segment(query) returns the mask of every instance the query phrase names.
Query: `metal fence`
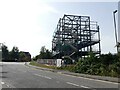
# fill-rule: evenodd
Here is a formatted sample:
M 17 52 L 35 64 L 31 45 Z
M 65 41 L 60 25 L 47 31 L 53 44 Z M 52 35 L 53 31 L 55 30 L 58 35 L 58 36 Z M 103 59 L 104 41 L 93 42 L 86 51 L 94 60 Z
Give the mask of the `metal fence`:
M 45 64 L 52 65 L 56 65 L 57 63 L 57 59 L 38 59 L 37 62 L 41 64 Z

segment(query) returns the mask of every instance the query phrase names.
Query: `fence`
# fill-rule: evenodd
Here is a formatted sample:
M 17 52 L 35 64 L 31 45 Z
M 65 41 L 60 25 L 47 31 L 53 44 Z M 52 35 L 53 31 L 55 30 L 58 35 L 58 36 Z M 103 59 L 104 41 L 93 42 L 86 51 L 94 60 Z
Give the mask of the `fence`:
M 57 59 L 38 59 L 37 62 L 41 64 L 45 64 L 52 65 L 57 65 Z

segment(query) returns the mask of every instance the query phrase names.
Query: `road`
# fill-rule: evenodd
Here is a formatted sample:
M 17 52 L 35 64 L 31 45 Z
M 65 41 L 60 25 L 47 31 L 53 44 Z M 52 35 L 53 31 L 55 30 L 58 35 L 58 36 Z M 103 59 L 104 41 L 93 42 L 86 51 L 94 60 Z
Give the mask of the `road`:
M 0 74 L 2 79 L 0 79 L 2 81 L 0 81 L 3 89 L 4 88 L 86 88 L 91 90 L 92 89 L 96 90 L 98 88 L 118 88 L 118 83 L 105 81 L 99 80 L 91 79 L 80 77 L 68 75 L 63 74 L 59 73 L 52 72 L 50 71 L 46 71 L 29 67 L 25 65 L 23 64 L 25 63 L 18 63 L 12 62 L 10 63 L 6 62 L 2 62 L 0 65 L 0 71 L 1 69 Z

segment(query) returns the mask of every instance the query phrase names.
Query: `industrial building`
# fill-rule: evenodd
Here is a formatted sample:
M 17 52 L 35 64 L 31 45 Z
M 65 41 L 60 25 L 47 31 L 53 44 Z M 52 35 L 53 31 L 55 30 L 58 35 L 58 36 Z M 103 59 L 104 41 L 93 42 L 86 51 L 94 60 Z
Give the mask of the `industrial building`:
M 98 24 L 96 23 L 98 22 L 92 21 L 91 21 L 89 16 L 85 16 L 69 15 L 64 15 L 63 18 L 60 18 L 54 33 L 53 35 L 52 44 L 52 51 L 54 55 L 54 58 L 67 58 L 71 59 L 76 60 L 79 58 L 84 58 L 88 56 L 90 52 L 92 52 L 96 54 L 97 55 L 99 55 L 101 53 L 100 42 L 100 34 L 99 29 L 100 29 Z

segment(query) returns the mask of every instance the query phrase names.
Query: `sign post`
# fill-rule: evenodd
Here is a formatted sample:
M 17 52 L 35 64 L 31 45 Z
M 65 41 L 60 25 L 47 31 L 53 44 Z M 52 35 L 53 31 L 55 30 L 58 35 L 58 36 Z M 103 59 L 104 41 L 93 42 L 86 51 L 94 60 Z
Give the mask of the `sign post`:
M 118 48 L 118 52 L 120 52 L 120 0 L 118 3 L 118 45 L 119 43 Z

